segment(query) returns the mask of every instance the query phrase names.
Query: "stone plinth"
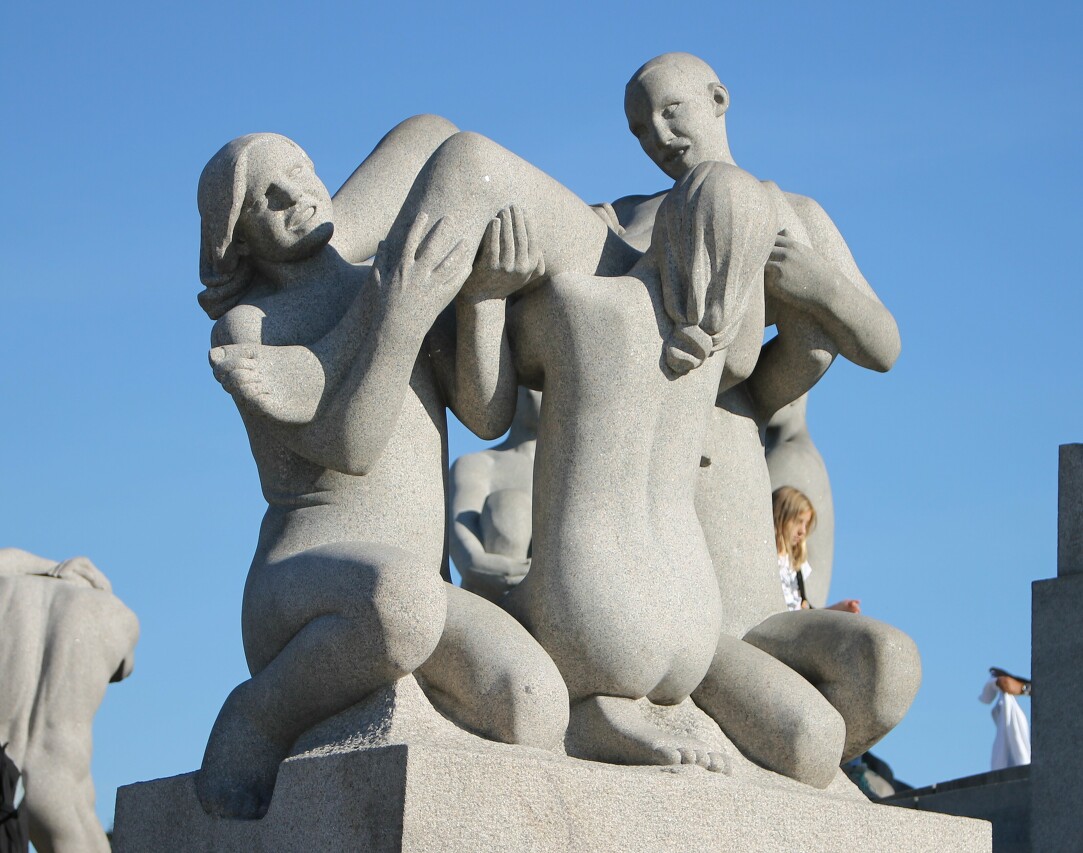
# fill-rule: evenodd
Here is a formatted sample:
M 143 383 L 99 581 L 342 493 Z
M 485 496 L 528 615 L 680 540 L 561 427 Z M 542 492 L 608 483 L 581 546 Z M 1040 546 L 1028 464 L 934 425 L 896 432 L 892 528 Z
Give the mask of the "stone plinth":
M 551 760 L 506 749 L 483 754 L 425 746 L 396 746 L 306 758 L 284 764 L 270 810 L 261 821 L 232 821 L 207 817 L 197 803 L 192 774 L 124 787 L 118 795 L 114 849 L 122 853 L 137 851 L 358 851 L 388 853 L 403 851 L 507 851 L 517 853 L 533 851 L 753 851 L 950 850 L 961 853 L 991 850 L 989 823 L 874 805 L 839 780 L 823 792 L 785 782 L 757 784 L 694 767 L 672 771 L 654 768 L 622 768 L 568 759 Z

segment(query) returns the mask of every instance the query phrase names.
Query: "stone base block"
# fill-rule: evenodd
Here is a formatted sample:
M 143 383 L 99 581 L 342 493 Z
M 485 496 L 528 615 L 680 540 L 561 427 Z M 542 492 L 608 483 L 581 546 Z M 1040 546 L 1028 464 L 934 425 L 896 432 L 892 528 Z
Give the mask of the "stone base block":
M 269 812 L 258 822 L 207 817 L 195 796 L 194 773 L 128 786 L 118 792 L 114 849 L 120 853 L 186 851 L 446 851 L 450 853 L 486 851 L 651 851 L 907 851 L 948 850 L 965 853 L 991 850 L 990 826 L 987 822 L 871 804 L 841 777 L 825 791 L 813 790 L 761 771 L 761 782 L 694 768 L 617 767 L 507 747 L 473 751 L 424 745 L 399 745 L 297 758 L 283 764 Z

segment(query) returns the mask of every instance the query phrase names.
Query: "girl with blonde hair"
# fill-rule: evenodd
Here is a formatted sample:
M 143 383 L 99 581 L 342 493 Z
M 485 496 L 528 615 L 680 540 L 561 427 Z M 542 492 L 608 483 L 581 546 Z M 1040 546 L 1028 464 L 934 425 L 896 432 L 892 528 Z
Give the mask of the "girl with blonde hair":
M 807 561 L 807 540 L 816 523 L 815 509 L 807 496 L 796 488 L 785 486 L 773 491 L 772 498 L 775 536 L 780 578 L 788 610 L 811 609 L 805 590 L 805 579 L 811 574 L 812 568 Z M 860 600 L 844 599 L 826 608 L 853 613 L 860 613 Z

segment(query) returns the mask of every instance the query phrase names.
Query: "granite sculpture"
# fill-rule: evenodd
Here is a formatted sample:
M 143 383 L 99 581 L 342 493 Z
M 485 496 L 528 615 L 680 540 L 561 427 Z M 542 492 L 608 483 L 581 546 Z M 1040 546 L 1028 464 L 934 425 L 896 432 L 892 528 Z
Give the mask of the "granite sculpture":
M 95 812 L 95 794 L 91 775 L 92 723 L 108 684 L 126 678 L 132 671 L 139 626 L 135 615 L 113 594 L 107 577 L 85 556 L 57 562 L 14 548 L 2 548 L 0 554 L 0 670 L 3 674 L 0 696 L 0 741 L 23 774 L 25 794 L 21 807 L 27 811 L 31 842 L 43 853 L 108 853 L 110 845 Z
M 916 647 L 903 633 L 870 619 L 846 622 L 839 613 L 784 614 L 774 557 L 770 500 L 771 488 L 761 436 L 772 414 L 811 388 L 839 353 L 861 366 L 886 371 L 899 353 L 896 323 L 862 277 L 836 227 L 813 199 L 785 192 L 769 181 L 762 185 L 779 231 L 763 271 L 764 322 L 775 325 L 779 333 L 759 351 L 763 322 L 749 314 L 737 338 L 749 342 L 747 363 L 732 362 L 723 377 L 711 416 L 699 469 L 697 505 L 722 597 L 722 629 L 713 666 L 693 696 L 744 753 L 766 767 L 817 786 L 826 785 L 840 761 L 859 753 L 893 727 L 909 707 L 921 677 Z M 653 58 L 633 75 L 626 89 L 625 106 L 630 128 L 645 152 L 668 177 L 678 179 L 706 160 L 734 164 L 725 127 L 730 95 L 707 64 L 690 54 L 673 53 Z M 606 208 L 628 242 L 642 247 L 667 191 L 650 196 L 628 196 Z
M 449 486 L 449 544 L 451 555 L 462 578 L 462 587 L 495 602 L 521 580 L 529 569 L 532 534 L 532 483 L 541 393 L 520 387 L 515 413 L 507 439 L 490 449 L 459 457 L 451 467 Z
M 382 814 L 383 793 L 402 810 L 415 775 L 462 767 L 472 781 L 488 766 L 521 767 L 577 790 L 580 762 L 664 766 L 669 772 L 764 782 L 770 776 L 789 797 L 811 784 L 843 799 L 838 762 L 878 739 L 906 711 L 920 669 L 913 644 L 897 630 L 847 613 L 783 614 L 776 571 L 760 571 L 761 500 L 771 547 L 770 490 L 760 431 L 773 413 L 808 390 L 839 353 L 868 368 L 887 369 L 899 350 L 897 331 L 820 207 L 740 170 L 728 152 L 724 116 L 730 97 L 704 62 L 671 53 L 640 68 L 626 91 L 628 122 L 648 154 L 676 184 L 669 192 L 591 208 L 559 183 L 497 144 L 428 115 L 394 127 L 332 199 L 299 145 L 273 133 L 233 139 L 209 161 L 200 179 L 202 306 L 214 321 L 210 366 L 245 422 L 268 507 L 245 588 L 241 623 L 251 677 L 229 694 L 211 733 L 201 770 L 118 804 L 118 822 L 141 820 L 143 829 L 119 832 L 123 850 L 173 832 L 148 804 L 168 789 L 177 802 L 202 804 L 196 817 L 183 805 L 176 824 L 236 843 L 290 832 L 272 804 L 314 794 L 313 767 L 360 773 L 382 792 L 362 809 Z M 456 466 L 451 543 L 468 589 L 443 583 L 447 408 L 483 439 L 515 427 L 506 445 Z M 342 757 L 360 748 L 373 759 L 364 769 Z M 398 843 L 377 826 L 368 847 Z M 779 335 L 762 346 L 769 323 Z
M 332 240 L 338 210 L 299 146 L 276 134 L 253 134 L 230 142 L 210 161 L 201 176 L 198 197 L 202 222 L 201 303 L 215 321 L 210 357 L 215 376 L 234 399 L 248 432 L 268 506 L 245 590 L 241 627 L 252 677 L 230 693 L 211 733 L 197 787 L 208 812 L 233 817 L 259 818 L 268 807 L 279 765 L 303 732 L 416 671 L 434 703 L 468 729 L 499 740 L 558 749 L 567 719 L 566 690 L 551 662 L 523 629 L 497 607 L 442 582 L 446 405 L 451 404 L 462 421 L 485 433 L 490 412 L 456 391 L 455 370 L 466 371 L 473 360 L 428 334 L 458 293 L 459 341 L 466 339 L 466 316 L 485 311 L 485 292 L 468 279 L 475 248 L 493 216 L 489 210 L 469 251 L 449 218 L 418 213 L 380 250 L 371 266 L 351 264 Z M 400 162 L 396 149 L 414 150 L 441 138 L 442 123 L 422 117 L 391 132 L 368 160 Z M 359 191 L 377 209 L 395 192 L 384 184 Z M 363 255 L 375 245 L 348 232 L 345 252 Z M 364 163 L 343 189 L 356 193 L 366 172 Z M 349 204 L 344 206 L 348 231 L 360 228 Z

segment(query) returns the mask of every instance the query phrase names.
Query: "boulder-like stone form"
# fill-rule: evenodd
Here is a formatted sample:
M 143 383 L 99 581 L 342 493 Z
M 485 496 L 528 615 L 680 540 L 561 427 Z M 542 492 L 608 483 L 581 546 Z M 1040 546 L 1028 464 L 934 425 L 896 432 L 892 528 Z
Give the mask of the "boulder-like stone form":
M 107 853 L 110 845 L 95 813 L 95 796 L 90 766 L 93 720 L 108 684 L 131 674 L 139 628 L 135 615 L 113 594 L 108 580 L 85 556 L 57 562 L 15 548 L 0 549 L 0 741 L 23 775 L 26 795 L 20 808 L 28 814 L 30 838 L 38 850 L 56 853 Z

